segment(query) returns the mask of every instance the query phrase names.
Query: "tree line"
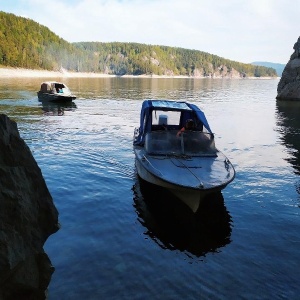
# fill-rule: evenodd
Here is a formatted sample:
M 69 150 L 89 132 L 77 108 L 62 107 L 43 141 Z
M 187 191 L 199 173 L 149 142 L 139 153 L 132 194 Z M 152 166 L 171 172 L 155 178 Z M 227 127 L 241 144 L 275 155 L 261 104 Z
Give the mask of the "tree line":
M 35 69 L 58 70 L 62 67 L 70 71 L 103 73 L 114 75 L 135 75 L 150 74 L 175 76 L 176 75 L 202 77 L 256 77 L 277 76 L 275 69 L 232 61 L 215 55 L 200 51 L 174 47 L 133 43 L 111 42 L 113 43 L 89 42 L 69 43 L 52 32 L 46 27 L 32 20 L 0 11 L 0 65 L 6 66 Z

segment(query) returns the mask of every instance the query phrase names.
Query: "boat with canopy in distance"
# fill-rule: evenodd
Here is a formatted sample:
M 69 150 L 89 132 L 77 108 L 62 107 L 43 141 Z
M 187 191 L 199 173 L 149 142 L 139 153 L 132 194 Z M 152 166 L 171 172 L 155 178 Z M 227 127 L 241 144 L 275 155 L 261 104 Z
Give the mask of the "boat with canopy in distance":
M 76 96 L 72 94 L 69 88 L 63 83 L 52 81 L 42 82 L 40 89 L 37 93 L 39 101 L 60 102 L 70 102 L 77 98 L 76 97 Z
M 138 175 L 144 180 L 167 189 L 188 206 L 193 212 L 197 211 L 201 202 L 205 196 L 211 193 L 218 192 L 225 188 L 235 177 L 235 169 L 227 157 L 220 151 L 216 148 L 215 143 L 214 135 L 202 110 L 195 105 L 184 101 L 160 100 L 145 100 L 142 105 L 140 117 L 140 126 L 134 130 L 133 146 L 135 155 L 135 162 Z

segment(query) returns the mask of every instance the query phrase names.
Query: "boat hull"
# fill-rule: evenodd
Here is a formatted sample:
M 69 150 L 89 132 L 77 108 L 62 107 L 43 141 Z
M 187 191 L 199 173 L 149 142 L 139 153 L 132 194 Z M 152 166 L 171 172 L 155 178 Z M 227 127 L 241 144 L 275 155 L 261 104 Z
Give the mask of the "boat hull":
M 47 93 L 39 92 L 37 94 L 40 101 L 58 102 L 60 103 L 65 102 L 70 102 L 76 99 L 76 96 L 72 95 L 63 95 Z
M 148 182 L 162 187 L 167 189 L 189 207 L 193 212 L 197 211 L 203 199 L 209 194 L 220 191 L 226 187 L 235 177 L 235 172 L 233 167 L 228 160 L 225 163 L 226 158 L 220 151 L 218 158 L 208 157 L 190 159 L 192 158 L 171 158 L 160 156 L 149 155 L 141 148 L 137 147 L 135 150 L 136 157 L 135 162 L 138 175 L 144 180 Z M 190 167 L 184 168 L 180 167 L 181 161 L 183 160 L 188 160 L 184 163 L 189 163 Z

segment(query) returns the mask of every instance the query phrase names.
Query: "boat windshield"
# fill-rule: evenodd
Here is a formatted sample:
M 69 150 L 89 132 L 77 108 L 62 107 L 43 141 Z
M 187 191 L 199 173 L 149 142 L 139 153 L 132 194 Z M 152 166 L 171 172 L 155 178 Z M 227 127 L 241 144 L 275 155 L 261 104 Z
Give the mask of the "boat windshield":
M 215 146 L 213 135 L 205 132 L 197 131 L 186 131 L 177 136 L 177 130 L 160 130 L 158 131 L 153 131 L 146 134 L 145 143 L 144 147 L 146 151 L 150 154 L 159 155 L 176 155 L 199 156 L 217 156 L 217 150 Z

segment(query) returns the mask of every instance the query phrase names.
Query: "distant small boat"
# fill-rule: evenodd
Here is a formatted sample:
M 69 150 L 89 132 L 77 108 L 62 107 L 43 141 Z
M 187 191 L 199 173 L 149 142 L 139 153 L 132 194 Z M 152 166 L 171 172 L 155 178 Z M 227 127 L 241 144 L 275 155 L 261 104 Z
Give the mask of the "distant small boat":
M 44 82 L 41 84 L 40 91 L 39 90 L 37 94 L 40 101 L 62 102 L 69 102 L 77 98 L 76 97 L 76 96 L 72 94 L 70 90 L 65 84 L 59 82 L 51 81 L 47 81 L 49 82 Z
M 204 113 L 195 105 L 185 102 L 166 100 L 145 100 L 142 105 L 140 119 L 140 127 L 135 129 L 133 144 L 135 155 L 136 166 L 138 175 L 144 180 L 167 189 L 186 204 L 193 212 L 197 211 L 202 200 L 207 194 L 221 191 L 224 188 L 235 178 L 235 171 L 233 166 L 227 157 L 215 147 L 215 142 L 214 135 L 211 130 Z

